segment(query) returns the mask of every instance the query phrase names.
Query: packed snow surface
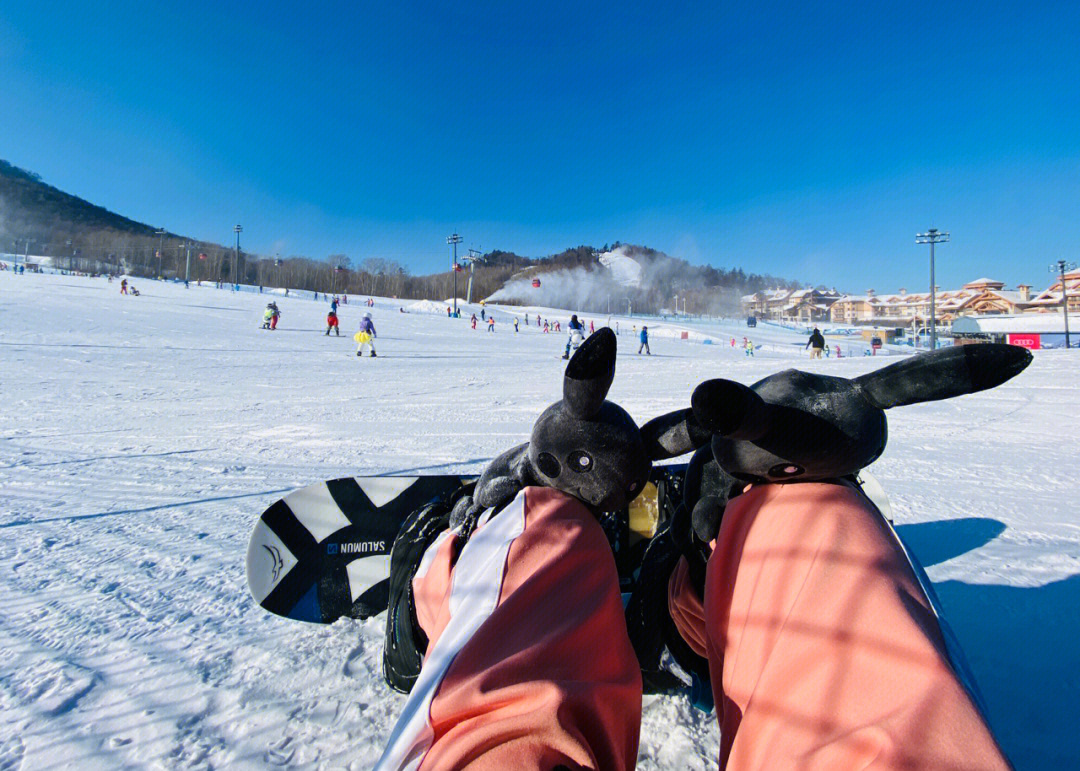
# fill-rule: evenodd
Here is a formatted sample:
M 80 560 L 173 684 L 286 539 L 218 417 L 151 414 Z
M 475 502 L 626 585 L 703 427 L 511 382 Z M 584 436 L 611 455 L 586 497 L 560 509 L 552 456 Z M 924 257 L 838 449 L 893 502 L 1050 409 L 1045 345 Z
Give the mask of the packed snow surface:
M 0 768 L 369 768 L 378 756 L 405 699 L 387 689 L 379 675 L 384 617 L 317 627 L 264 613 L 248 595 L 244 574 L 246 542 L 258 514 L 291 489 L 348 475 L 479 472 L 491 457 L 525 439 L 538 412 L 560 396 L 565 335 L 538 332 L 534 317 L 567 320 L 567 311 L 491 307 L 497 330 L 470 329 L 468 305 L 461 319 L 447 319 L 445 305 L 375 298 L 378 358 L 355 358 L 351 336 L 366 308 L 356 296 L 339 309 L 342 337 L 324 337 L 327 304 L 308 293 L 274 296 L 283 312 L 278 331 L 259 329 L 266 296 L 136 279 L 141 297 L 120 296 L 119 282 L 64 276 L 14 275 L 0 274 Z M 1074 728 L 1080 681 L 1080 532 L 1074 479 L 1080 430 L 1079 353 L 1044 350 L 1021 377 L 991 392 L 890 411 L 890 446 L 872 469 L 890 495 L 900 532 L 925 564 L 980 683 L 993 728 L 1018 769 L 1074 768 L 1080 765 L 1080 737 Z M 649 320 L 653 355 L 636 356 L 638 319 L 618 317 L 620 357 L 611 396 L 639 421 L 686 405 L 697 382 L 721 375 L 748 383 L 790 366 L 851 378 L 890 361 L 862 356 L 859 342 L 844 342 L 846 358 L 810 361 L 799 332 L 735 322 Z M 695 711 L 684 697 L 646 699 L 639 767 L 649 769 L 714 768 L 718 745 L 716 718 Z M 739 346 L 747 334 L 759 346 L 752 359 Z M 516 336 L 509 321 L 527 314 Z

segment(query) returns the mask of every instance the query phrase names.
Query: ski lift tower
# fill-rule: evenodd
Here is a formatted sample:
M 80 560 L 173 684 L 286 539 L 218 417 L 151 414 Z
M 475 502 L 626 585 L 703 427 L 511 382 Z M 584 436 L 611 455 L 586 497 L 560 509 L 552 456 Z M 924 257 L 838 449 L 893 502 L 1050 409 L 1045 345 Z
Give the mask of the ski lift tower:
M 468 263 L 469 267 L 469 276 L 467 284 L 467 296 L 466 300 L 467 304 L 471 304 L 471 293 L 473 282 L 475 262 L 481 259 L 481 252 L 475 249 L 468 249 L 468 256 L 463 256 L 463 261 Z
M 453 264 L 452 269 L 454 273 L 454 315 L 456 319 L 458 314 L 457 299 L 457 274 L 460 270 L 458 263 L 456 252 L 457 244 L 461 243 L 463 239 L 459 234 L 455 233 L 447 237 L 447 243 L 453 246 Z

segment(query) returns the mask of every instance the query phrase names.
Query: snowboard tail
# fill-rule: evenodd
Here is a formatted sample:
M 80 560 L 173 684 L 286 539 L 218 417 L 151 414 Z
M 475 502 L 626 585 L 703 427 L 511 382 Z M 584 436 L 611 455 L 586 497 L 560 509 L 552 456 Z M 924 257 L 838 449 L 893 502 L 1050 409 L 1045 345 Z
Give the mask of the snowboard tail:
M 390 552 L 401 525 L 413 511 L 441 497 L 451 495 L 472 478 L 446 475 L 442 476 L 342 478 L 312 485 L 294 492 L 270 506 L 257 521 L 247 549 L 247 574 L 250 593 L 263 608 L 282 617 L 317 623 L 330 623 L 343 616 L 363 618 L 382 612 L 387 607 Z

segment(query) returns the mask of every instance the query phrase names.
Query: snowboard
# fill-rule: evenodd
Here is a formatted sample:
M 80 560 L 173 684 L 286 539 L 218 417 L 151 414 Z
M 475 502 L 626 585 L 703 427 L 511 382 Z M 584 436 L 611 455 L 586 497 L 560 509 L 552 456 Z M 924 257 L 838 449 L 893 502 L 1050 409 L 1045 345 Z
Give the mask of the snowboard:
M 262 608 L 281 617 L 316 623 L 331 623 L 341 617 L 366 618 L 387 609 L 390 551 L 403 521 L 415 510 L 439 498 L 452 495 L 476 478 L 447 475 L 414 477 L 364 477 L 329 480 L 298 489 L 266 508 L 256 523 L 248 545 L 246 564 L 249 591 Z
M 412 512 L 434 502 L 449 504 L 460 495 L 470 493 L 477 476 L 428 475 L 424 476 L 349 477 L 321 482 L 292 492 L 266 509 L 256 522 L 247 548 L 246 567 L 249 590 L 258 604 L 270 613 L 294 620 L 326 624 L 343 617 L 362 619 L 384 612 L 388 606 L 390 551 L 402 525 Z M 653 536 L 668 522 L 681 500 L 686 464 L 655 465 L 640 495 L 624 510 L 600 514 L 599 520 L 613 551 L 624 597 L 633 594 L 644 554 Z M 881 486 L 865 468 L 858 473 L 863 491 L 891 523 L 892 510 Z
M 406 477 L 360 477 L 331 480 L 304 487 L 275 502 L 258 518 L 248 544 L 246 563 L 249 591 L 258 604 L 269 612 L 292 620 L 330 624 L 342 616 L 363 619 L 385 611 L 388 605 L 390 550 L 402 525 L 411 513 L 435 501 L 448 502 L 469 490 L 478 476 L 431 475 Z M 685 464 L 655 467 L 641 494 L 626 510 L 602 514 L 600 521 L 615 553 L 622 591 L 628 594 L 647 544 L 679 500 Z

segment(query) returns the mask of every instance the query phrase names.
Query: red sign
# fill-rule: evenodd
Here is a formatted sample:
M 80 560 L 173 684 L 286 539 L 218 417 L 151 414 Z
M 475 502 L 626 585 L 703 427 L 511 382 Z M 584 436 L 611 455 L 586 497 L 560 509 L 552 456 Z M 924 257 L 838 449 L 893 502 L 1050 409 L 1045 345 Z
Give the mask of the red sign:
M 1015 334 L 1011 333 L 1007 335 L 1007 344 L 1014 345 L 1033 350 L 1037 350 L 1041 348 L 1041 337 L 1039 333 L 1029 334 Z

